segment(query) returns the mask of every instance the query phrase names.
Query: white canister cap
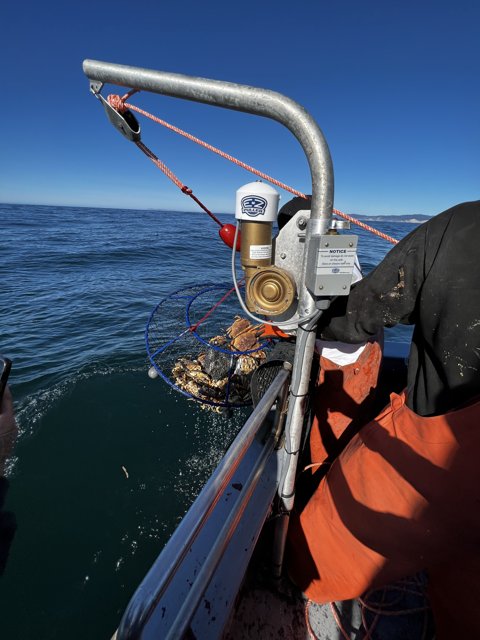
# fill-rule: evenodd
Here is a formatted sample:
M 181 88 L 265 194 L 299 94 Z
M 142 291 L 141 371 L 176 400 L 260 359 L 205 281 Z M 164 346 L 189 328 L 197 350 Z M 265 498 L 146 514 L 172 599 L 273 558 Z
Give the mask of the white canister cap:
M 239 188 L 236 193 L 236 204 L 235 217 L 239 220 L 246 220 L 264 222 L 274 222 L 277 218 L 279 198 L 279 194 L 272 186 L 260 181 L 256 181 L 247 184 Z

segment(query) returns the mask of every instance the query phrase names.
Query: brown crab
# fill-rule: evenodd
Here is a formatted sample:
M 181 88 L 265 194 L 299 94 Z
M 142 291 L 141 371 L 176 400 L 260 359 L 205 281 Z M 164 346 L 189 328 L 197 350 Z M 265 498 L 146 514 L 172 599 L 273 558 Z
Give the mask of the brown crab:
M 250 329 L 252 325 L 248 319 L 242 317 L 237 315 L 233 323 L 227 328 L 226 332 L 229 337 L 233 339 L 237 337 L 240 334 Z
M 230 346 L 232 350 L 243 351 L 248 351 L 253 349 L 257 349 L 261 346 L 258 340 L 263 331 L 263 325 L 252 325 L 248 319 L 237 316 L 231 326 L 227 328 L 226 332 L 227 336 L 231 338 Z
M 220 347 L 224 347 L 227 343 L 228 342 L 226 337 L 222 335 L 217 335 L 210 339 L 208 342 L 214 346 Z
M 258 366 L 259 363 L 258 360 L 250 355 L 243 355 L 238 356 L 234 372 L 234 374 L 239 375 L 248 375 L 254 371 Z
M 194 360 L 192 361 L 185 358 L 180 358 L 172 369 L 172 374 L 180 387 L 186 380 L 190 380 L 197 384 L 210 385 L 212 381 L 209 375 L 203 371 L 200 363 Z
M 172 377 L 176 385 L 199 400 L 209 400 L 215 402 L 220 402 L 224 400 L 228 389 L 228 399 L 231 404 L 248 402 L 250 398 L 249 379 L 252 373 L 266 357 L 266 352 L 260 349 L 259 338 L 262 332 L 262 325 L 254 326 L 248 319 L 236 316 L 233 323 L 221 334 L 210 339 L 210 344 L 234 352 L 230 355 L 211 351 L 199 353 L 196 358 L 180 357 L 174 364 L 172 371 Z M 223 411 L 221 406 L 209 404 L 201 404 L 202 408 L 217 411 Z M 227 359 L 226 367 L 213 366 L 222 357 Z M 249 354 L 238 354 L 237 351 L 253 351 Z M 235 359 L 233 371 L 231 362 Z

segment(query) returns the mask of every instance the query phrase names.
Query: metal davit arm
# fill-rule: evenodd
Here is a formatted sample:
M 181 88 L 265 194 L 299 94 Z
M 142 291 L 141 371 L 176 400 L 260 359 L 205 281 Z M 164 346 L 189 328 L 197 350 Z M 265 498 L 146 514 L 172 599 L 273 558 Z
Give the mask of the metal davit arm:
M 285 457 L 279 491 L 285 514 L 290 512 L 294 503 L 296 469 L 302 433 L 315 339 L 316 319 L 305 322 L 315 312 L 315 302 L 305 284 L 305 280 L 311 237 L 325 233 L 329 227 L 332 214 L 334 185 L 332 163 L 328 146 L 321 130 L 310 114 L 300 105 L 282 94 L 264 89 L 232 83 L 85 59 L 83 66 L 84 72 L 92 82 L 109 83 L 245 112 L 273 119 L 287 127 L 298 140 L 304 151 L 310 168 L 312 183 L 311 214 L 305 237 L 306 247 L 298 293 L 298 307 L 299 323 L 286 426 Z M 284 524 L 278 536 L 277 564 L 281 567 L 288 518 L 284 518 Z
M 104 62 L 86 59 L 83 64 L 84 73 L 92 81 L 107 83 L 133 88 L 263 116 L 278 121 L 290 130 L 300 143 L 306 155 L 310 168 L 312 180 L 312 218 L 330 219 L 333 205 L 333 171 L 330 153 L 322 132 L 312 116 L 300 105 L 282 94 L 269 90 L 228 82 Z

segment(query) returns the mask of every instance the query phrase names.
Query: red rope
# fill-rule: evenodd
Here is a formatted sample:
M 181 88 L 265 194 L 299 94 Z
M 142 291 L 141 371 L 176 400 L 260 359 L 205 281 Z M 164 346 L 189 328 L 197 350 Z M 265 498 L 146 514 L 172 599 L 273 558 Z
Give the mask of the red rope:
M 297 196 L 307 199 L 307 196 L 303 193 L 254 168 L 240 160 L 230 155 L 189 133 L 125 101 L 129 97 L 138 90 L 133 90 L 121 97 L 117 95 L 109 95 L 108 100 L 112 107 L 121 113 L 128 108 L 175 132 L 226 159 L 254 174 Z M 393 244 L 397 244 L 398 240 L 362 222 L 355 218 L 336 209 L 332 209 L 334 214 L 384 239 Z
M 235 287 L 232 287 L 218 302 L 214 304 L 208 312 L 196 323 L 190 329 L 191 332 L 196 331 L 199 325 L 205 321 L 217 307 L 221 304 L 235 291 Z
M 135 143 L 138 147 L 161 171 L 184 193 L 193 199 L 221 228 L 223 225 L 217 217 L 195 196 L 190 188 L 183 184 L 177 176 L 144 144 L 140 141 L 136 141 Z

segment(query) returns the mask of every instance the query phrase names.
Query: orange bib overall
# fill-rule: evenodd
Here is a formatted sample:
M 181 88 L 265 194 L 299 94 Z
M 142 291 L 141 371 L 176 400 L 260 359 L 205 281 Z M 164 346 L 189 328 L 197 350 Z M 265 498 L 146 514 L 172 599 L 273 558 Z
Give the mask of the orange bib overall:
M 310 435 L 310 455 L 313 466 L 312 471 L 329 456 L 335 456 L 340 453 L 338 441 L 342 434 L 353 421 L 360 426 L 366 424 L 372 416 L 371 408 L 374 398 L 382 356 L 382 348 L 378 342 L 368 342 L 356 362 L 345 365 L 339 365 L 326 358 L 321 356 L 313 406 L 313 420 Z
M 429 577 L 429 588 L 439 639 L 448 638 L 479 637 L 476 611 L 480 598 L 480 401 L 437 417 L 420 417 L 405 405 L 405 395 L 392 394 L 390 404 L 372 421 L 360 430 L 333 464 L 302 512 L 293 514 L 289 534 L 287 564 L 289 575 L 309 598 L 318 602 L 352 599 L 372 588 L 380 587 L 427 569 Z

